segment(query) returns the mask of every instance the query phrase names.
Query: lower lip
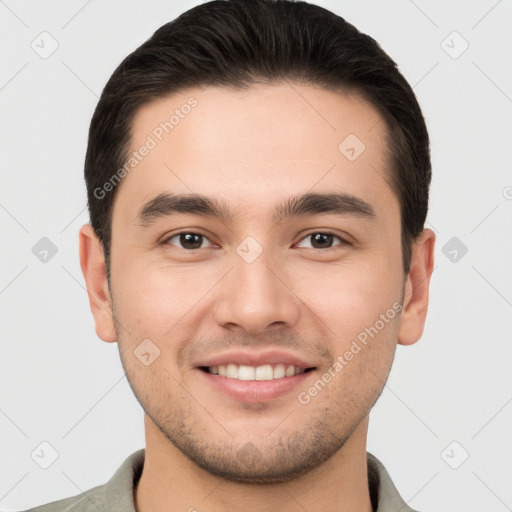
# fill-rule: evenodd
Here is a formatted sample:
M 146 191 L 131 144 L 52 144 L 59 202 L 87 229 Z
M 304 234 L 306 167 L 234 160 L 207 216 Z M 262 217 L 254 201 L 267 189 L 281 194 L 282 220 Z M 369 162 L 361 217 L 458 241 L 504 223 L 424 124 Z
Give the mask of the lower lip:
M 298 375 L 265 381 L 247 381 L 224 377 L 206 372 L 200 369 L 196 370 L 215 388 L 229 395 L 237 401 L 248 402 L 263 402 L 275 399 L 290 392 L 299 386 L 315 372 L 315 370 L 311 370 Z

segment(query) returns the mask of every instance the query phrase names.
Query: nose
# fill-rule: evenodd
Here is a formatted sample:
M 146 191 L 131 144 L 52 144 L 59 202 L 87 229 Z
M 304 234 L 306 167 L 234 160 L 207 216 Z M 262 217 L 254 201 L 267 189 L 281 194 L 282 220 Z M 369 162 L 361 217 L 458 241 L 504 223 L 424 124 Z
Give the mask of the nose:
M 249 263 L 237 255 L 234 255 L 234 267 L 222 282 L 221 287 L 218 291 L 215 309 L 215 321 L 222 327 L 235 332 L 242 330 L 249 334 L 255 335 L 270 330 L 292 327 L 298 322 L 300 311 L 300 302 L 293 292 L 290 278 L 275 264 L 271 265 L 264 251 L 255 261 Z

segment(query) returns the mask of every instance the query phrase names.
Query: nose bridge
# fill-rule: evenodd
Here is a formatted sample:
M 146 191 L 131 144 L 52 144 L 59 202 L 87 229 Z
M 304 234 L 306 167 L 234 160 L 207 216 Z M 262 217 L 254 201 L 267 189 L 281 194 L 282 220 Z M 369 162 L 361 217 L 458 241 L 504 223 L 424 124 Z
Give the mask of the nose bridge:
M 278 265 L 270 250 L 266 250 L 254 240 L 249 237 L 237 247 L 233 260 L 233 269 L 228 275 L 216 308 L 216 319 L 219 324 L 227 328 L 242 328 L 246 331 L 255 334 L 273 326 L 290 326 L 296 323 L 299 313 L 297 300 L 284 283 L 285 279 L 279 277 L 279 270 Z

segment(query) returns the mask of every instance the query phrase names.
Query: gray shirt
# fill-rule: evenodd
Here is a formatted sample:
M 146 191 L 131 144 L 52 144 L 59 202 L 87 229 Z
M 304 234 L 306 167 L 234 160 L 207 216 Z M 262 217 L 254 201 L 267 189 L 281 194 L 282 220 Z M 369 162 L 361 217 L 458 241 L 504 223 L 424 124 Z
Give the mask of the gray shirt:
M 144 462 L 145 450 L 141 449 L 133 453 L 127 458 L 108 482 L 104 485 L 98 486 L 76 496 L 57 501 L 31 509 L 25 512 L 135 512 L 134 501 L 134 490 L 141 475 Z M 379 460 L 371 454 L 367 453 L 369 488 L 374 512 L 415 512 L 404 501 L 400 496 L 385 468 Z

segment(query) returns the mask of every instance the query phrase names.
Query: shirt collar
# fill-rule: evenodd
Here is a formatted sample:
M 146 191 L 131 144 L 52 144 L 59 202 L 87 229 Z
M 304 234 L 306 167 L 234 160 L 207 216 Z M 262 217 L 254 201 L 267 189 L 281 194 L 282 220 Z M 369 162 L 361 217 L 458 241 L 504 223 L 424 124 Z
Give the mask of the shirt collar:
M 401 497 L 384 465 L 373 455 L 367 451 L 367 456 L 368 476 L 370 492 L 374 512 L 415 512 Z

